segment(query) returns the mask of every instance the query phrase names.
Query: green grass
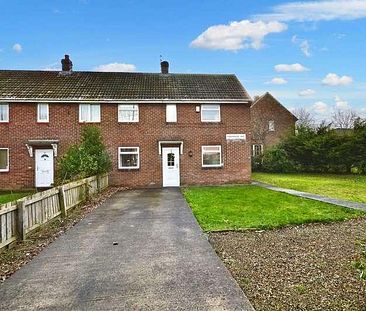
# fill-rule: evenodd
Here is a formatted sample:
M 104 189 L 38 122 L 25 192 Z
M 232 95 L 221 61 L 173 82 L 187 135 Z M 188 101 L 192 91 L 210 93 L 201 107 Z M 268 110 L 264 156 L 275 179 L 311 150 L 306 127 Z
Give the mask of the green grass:
M 185 189 L 183 192 L 195 216 L 202 228 L 206 231 L 233 230 L 255 228 L 264 229 L 281 227 L 289 225 L 301 224 L 315 222 L 327 222 L 344 220 L 360 216 L 365 215 L 362 211 L 348 209 L 312 200 L 305 199 L 265 189 L 255 186 L 246 186 L 203 187 L 193 187 Z
M 300 174 L 281 174 L 259 173 L 252 173 L 252 179 L 281 187 L 327 196 L 335 198 L 358 202 L 366 203 L 366 176 L 350 175 Z
M 1 204 L 13 201 L 28 195 L 32 194 L 32 192 L 0 192 L 0 204 Z

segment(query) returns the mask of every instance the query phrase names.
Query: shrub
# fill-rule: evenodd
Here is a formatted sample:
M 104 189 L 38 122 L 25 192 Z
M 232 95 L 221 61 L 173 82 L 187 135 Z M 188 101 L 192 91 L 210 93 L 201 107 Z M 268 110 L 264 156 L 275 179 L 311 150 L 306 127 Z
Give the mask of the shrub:
M 278 148 L 274 148 L 269 150 L 264 154 L 262 164 L 263 168 L 265 171 L 274 172 L 293 172 L 297 169 L 295 169 L 295 165 L 293 161 L 289 159 L 287 152 L 283 149 Z
M 67 181 L 83 178 L 105 173 L 111 170 L 112 165 L 110 157 L 102 140 L 100 131 L 97 127 L 91 126 L 82 127 L 81 140 L 81 144 L 71 146 L 60 160 L 58 164 L 58 182 L 61 183 Z

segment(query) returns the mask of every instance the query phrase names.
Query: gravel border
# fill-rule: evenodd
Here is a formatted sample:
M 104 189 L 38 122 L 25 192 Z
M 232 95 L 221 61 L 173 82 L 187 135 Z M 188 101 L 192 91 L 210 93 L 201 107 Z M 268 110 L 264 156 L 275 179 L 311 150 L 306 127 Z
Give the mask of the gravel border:
M 23 266 L 29 262 L 51 243 L 81 220 L 92 211 L 102 205 L 106 200 L 117 192 L 127 190 L 129 188 L 121 187 L 110 187 L 83 204 L 76 207 L 69 211 L 66 218 L 58 217 L 41 226 L 40 228 L 27 235 L 27 240 L 20 242 L 16 242 L 8 248 L 3 248 L 0 252 L 0 284 L 4 282 L 9 277 Z
M 209 235 L 210 241 L 218 254 L 246 294 L 256 310 L 366 310 L 366 281 L 359 278 L 360 273 L 353 265 L 354 261 L 362 257 L 362 250 L 360 246 L 365 247 L 366 241 L 366 217 L 346 221 L 324 224 L 312 224 L 273 230 L 240 232 L 214 232 Z

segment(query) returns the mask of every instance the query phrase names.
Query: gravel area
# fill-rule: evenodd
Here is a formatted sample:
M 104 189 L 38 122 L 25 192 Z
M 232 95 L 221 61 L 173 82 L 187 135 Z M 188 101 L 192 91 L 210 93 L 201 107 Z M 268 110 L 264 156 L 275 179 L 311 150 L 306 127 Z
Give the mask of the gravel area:
M 327 224 L 313 224 L 265 231 L 225 232 L 210 233 L 210 241 L 216 251 L 239 284 L 251 302 L 257 310 L 366 310 L 366 280 L 360 279 L 360 272 L 352 265 L 355 260 L 364 259 L 366 251 L 366 217 L 352 220 Z
M 71 228 L 88 214 L 99 206 L 112 195 L 119 191 L 127 190 L 129 188 L 121 187 L 109 187 L 108 189 L 92 198 L 87 202 L 68 211 L 67 217 L 63 219 L 61 217 L 55 218 L 28 235 L 26 240 L 22 242 L 16 242 L 9 248 L 3 248 L 0 252 L 0 284 L 23 266 L 29 262 L 45 248 L 62 234 Z

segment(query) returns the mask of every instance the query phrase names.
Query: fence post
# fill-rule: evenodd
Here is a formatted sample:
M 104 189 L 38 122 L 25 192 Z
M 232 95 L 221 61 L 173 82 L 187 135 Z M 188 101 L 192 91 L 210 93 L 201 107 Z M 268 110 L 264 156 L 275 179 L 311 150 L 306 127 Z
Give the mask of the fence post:
M 58 195 L 60 208 L 61 212 L 61 217 L 65 218 L 67 215 L 66 205 L 65 198 L 64 188 L 62 185 L 59 189 Z
M 18 201 L 17 204 L 17 230 L 18 236 L 20 240 L 24 241 L 26 237 L 25 218 L 25 201 Z
M 100 193 L 101 191 L 101 180 L 100 182 L 101 175 L 96 175 L 97 185 L 97 192 Z
M 89 198 L 89 189 L 90 191 L 89 186 L 89 179 L 87 179 L 89 178 L 85 179 L 85 188 L 84 199 L 86 202 Z

